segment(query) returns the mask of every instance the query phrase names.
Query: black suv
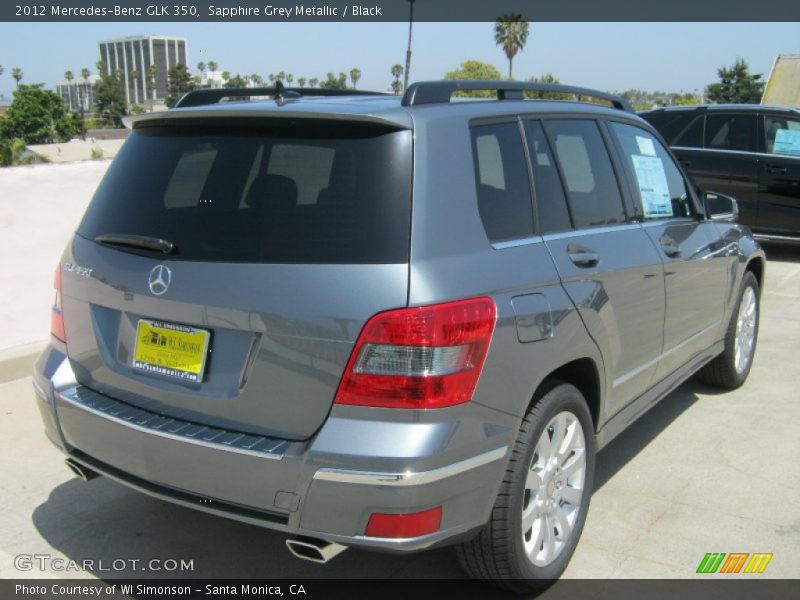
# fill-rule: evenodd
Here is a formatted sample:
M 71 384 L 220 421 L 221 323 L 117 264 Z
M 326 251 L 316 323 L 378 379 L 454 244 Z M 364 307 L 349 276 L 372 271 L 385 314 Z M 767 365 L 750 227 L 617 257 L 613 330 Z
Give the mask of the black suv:
M 659 130 L 685 169 L 693 178 L 701 190 L 714 190 L 733 196 L 739 201 L 740 222 L 751 227 L 757 237 L 779 241 L 800 241 L 800 109 L 755 105 L 710 105 L 660 108 L 640 114 Z

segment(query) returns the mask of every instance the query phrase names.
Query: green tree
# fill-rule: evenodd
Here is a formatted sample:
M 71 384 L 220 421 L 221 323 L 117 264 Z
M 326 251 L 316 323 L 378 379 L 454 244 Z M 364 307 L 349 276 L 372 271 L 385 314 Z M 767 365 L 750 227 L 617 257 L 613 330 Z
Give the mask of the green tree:
M 357 89 L 357 84 L 361 77 L 361 73 L 359 69 L 357 68 L 353 68 L 350 72 L 350 78 L 352 82 L 353 89 Z
M 317 87 L 319 83 L 319 79 L 315 77 L 313 77 L 309 79 L 309 86 L 312 88 L 317 88 Z
M 443 79 L 450 80 L 497 80 L 502 79 L 502 75 L 498 69 L 492 65 L 475 60 L 468 60 L 461 63 L 458 69 L 445 73 Z M 455 96 L 468 97 L 475 97 L 496 98 L 496 92 L 488 90 L 478 90 L 472 91 L 456 92 Z
M 228 89 L 239 88 L 246 88 L 248 83 L 246 78 L 242 76 L 237 73 L 235 76 L 229 76 L 226 81 L 223 87 Z
M 293 74 L 289 73 L 286 74 L 286 78 L 285 81 L 290 87 L 294 79 Z
M 253 83 L 255 86 L 259 87 L 263 86 L 264 82 L 263 77 L 257 74 L 251 74 L 250 79 Z
M 207 66 L 209 71 L 212 73 L 216 72 L 218 68 L 218 64 L 214 61 L 209 61 Z
M 205 63 L 201 61 L 197 63 L 197 69 L 201 74 L 201 75 L 205 73 L 207 67 Z
M 9 166 L 29 164 L 35 162 L 47 162 L 33 153 L 26 153 L 26 145 L 24 140 L 20 138 L 14 138 L 12 139 L 0 139 L 0 166 Z
M 402 85 L 400 81 L 400 77 L 402 77 L 404 70 L 403 66 L 399 64 L 396 64 L 391 67 L 390 71 L 393 78 L 393 80 L 391 84 L 391 88 L 395 94 L 399 94 L 402 90 Z
M 572 95 L 556 92 L 525 92 L 525 97 L 528 98 L 540 99 L 559 100 L 568 100 L 572 99 Z M 539 77 L 530 77 L 527 81 L 535 83 L 558 84 L 560 83 L 559 78 L 549 72 Z
M 524 49 L 529 33 L 529 26 L 528 22 L 524 21 L 522 15 L 516 14 L 508 14 L 502 16 L 497 19 L 495 26 L 494 34 L 496 45 L 501 46 L 509 62 L 508 78 L 512 79 L 513 58 Z
M 706 96 L 711 103 L 731 103 L 735 104 L 752 103 L 760 103 L 765 84 L 761 79 L 763 74 L 750 74 L 748 65 L 744 59 L 738 58 L 730 68 L 722 67 L 718 69 L 719 82 L 707 85 Z
M 145 75 L 145 83 L 146 93 L 149 102 L 150 112 L 153 111 L 154 100 L 153 96 L 156 88 L 156 82 L 157 68 L 155 64 L 151 64 L 148 68 Z
M 0 76 L 2 76 L 4 72 L 4 69 L 2 65 L 0 63 Z
M 19 87 L 21 79 L 23 78 L 23 72 L 21 68 L 15 67 L 16 68 L 12 68 L 11 74 L 13 79 L 15 80 L 17 87 Z
M 68 92 L 70 100 L 70 105 L 72 105 L 72 100 L 74 95 L 73 90 L 71 83 L 74 79 L 74 74 L 71 70 L 67 70 L 64 74 L 64 78 L 68 83 Z
M 195 89 L 196 85 L 186 65 L 182 63 L 178 63 L 169 69 L 168 74 L 167 96 L 165 101 L 168 106 L 173 104 L 177 100 L 185 93 Z
M 223 82 L 227 82 L 231 77 L 231 75 L 229 71 L 224 71 L 221 73 L 221 77 L 223 81 Z
M 78 117 L 68 112 L 61 97 L 53 91 L 43 89 L 43 84 L 21 85 L 17 87 L 13 95 L 13 100 L 6 113 L 6 118 L 0 120 L 0 138 L 7 143 L 17 138 L 22 139 L 25 144 L 42 144 L 68 141 L 81 129 Z
M 101 61 L 98 65 L 100 77 L 95 93 L 95 114 L 101 124 L 107 127 L 122 127 L 121 119 L 127 112 L 127 106 L 122 81 L 114 74 L 110 73 Z
M 347 89 L 347 75 L 341 71 L 337 78 L 332 72 L 328 72 L 326 80 L 322 81 L 320 84 L 320 88 L 325 89 Z
M 301 78 L 298 78 L 298 84 L 300 88 L 304 88 L 306 84 L 307 79 L 303 77 L 299 77 Z

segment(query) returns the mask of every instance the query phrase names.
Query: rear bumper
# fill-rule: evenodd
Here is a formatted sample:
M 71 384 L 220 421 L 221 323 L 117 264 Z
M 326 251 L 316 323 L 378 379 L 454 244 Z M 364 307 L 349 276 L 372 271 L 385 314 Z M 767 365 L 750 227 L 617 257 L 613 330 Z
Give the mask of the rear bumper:
M 315 437 L 301 442 L 274 440 L 254 441 L 240 435 L 198 436 L 195 425 L 182 429 L 173 423 L 171 432 L 154 427 L 165 418 L 134 408 L 126 413 L 112 401 L 76 384 L 65 355 L 51 346 L 37 364 L 34 385 L 48 436 L 70 457 L 92 469 L 144 493 L 188 507 L 296 535 L 311 536 L 344 544 L 393 551 L 415 551 L 460 539 L 486 523 L 502 478 L 516 425 L 512 417 L 472 403 L 421 416 L 404 413 L 405 421 L 386 420 L 397 416 L 394 411 L 337 406 Z M 437 506 L 442 506 L 442 529 L 426 536 L 401 539 L 372 538 L 363 535 L 371 513 L 411 513 Z

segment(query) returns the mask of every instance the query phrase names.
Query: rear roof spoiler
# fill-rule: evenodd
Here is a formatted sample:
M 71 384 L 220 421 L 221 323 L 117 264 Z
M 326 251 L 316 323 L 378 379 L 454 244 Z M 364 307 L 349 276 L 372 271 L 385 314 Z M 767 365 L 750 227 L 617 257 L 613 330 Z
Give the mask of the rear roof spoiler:
M 287 88 L 278 80 L 274 87 L 243 88 L 230 88 L 198 89 L 187 92 L 174 102 L 171 108 L 180 108 L 216 104 L 227 98 L 248 99 L 256 97 L 272 99 L 279 103 L 303 97 L 330 97 L 353 96 L 385 96 L 390 94 L 365 90 L 343 89 L 301 88 Z
M 436 81 L 417 82 L 409 86 L 403 96 L 402 101 L 402 106 L 415 106 L 433 104 L 449 104 L 453 94 L 458 91 L 495 91 L 499 100 L 525 100 L 525 92 L 555 93 L 568 94 L 578 98 L 586 96 L 603 100 L 610 103 L 616 109 L 633 113 L 634 111 L 630 104 L 622 97 L 593 89 L 550 83 L 526 82 L 495 80 L 444 80 Z

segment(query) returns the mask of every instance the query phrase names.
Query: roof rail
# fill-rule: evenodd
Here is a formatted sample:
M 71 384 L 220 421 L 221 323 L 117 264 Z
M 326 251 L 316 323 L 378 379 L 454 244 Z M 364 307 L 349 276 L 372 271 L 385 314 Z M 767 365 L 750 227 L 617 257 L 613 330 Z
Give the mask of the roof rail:
M 588 96 L 608 101 L 614 108 L 629 112 L 635 112 L 630 104 L 624 99 L 618 96 L 604 92 L 587 88 L 566 85 L 547 83 L 494 80 L 443 80 L 435 81 L 416 82 L 409 86 L 403 95 L 402 106 L 415 106 L 429 104 L 449 103 L 452 95 L 458 91 L 484 90 L 497 91 L 497 100 L 523 100 L 525 91 L 569 94 L 576 96 Z
M 267 96 L 277 101 L 285 101 L 302 97 L 333 96 L 382 96 L 390 94 L 380 92 L 345 89 L 293 88 L 287 88 L 279 82 L 275 87 L 241 88 L 215 88 L 199 89 L 187 92 L 172 104 L 170 108 L 180 108 L 216 104 L 227 98 L 240 98 L 263 97 Z

